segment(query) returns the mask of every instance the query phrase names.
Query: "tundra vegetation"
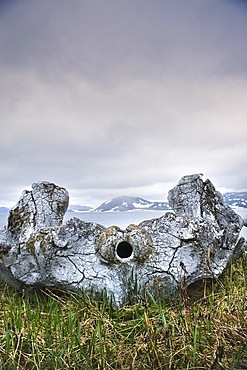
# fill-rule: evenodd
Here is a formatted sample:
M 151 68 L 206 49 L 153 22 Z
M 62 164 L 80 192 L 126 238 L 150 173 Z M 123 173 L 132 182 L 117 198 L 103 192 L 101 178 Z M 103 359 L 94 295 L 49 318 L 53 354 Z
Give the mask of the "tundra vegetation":
M 162 292 L 156 301 L 147 290 L 141 296 L 137 290 L 132 292 L 129 303 L 118 309 L 103 292 L 100 300 L 96 301 L 89 295 L 46 289 L 29 295 L 25 292 L 16 292 L 4 283 L 0 290 L 0 368 L 5 370 L 24 369 L 87 369 L 109 370 L 192 369 L 247 369 L 247 257 L 243 256 L 227 268 L 223 275 L 209 286 L 205 284 L 202 294 L 198 299 L 191 300 L 186 289 L 186 278 L 178 287 L 176 295 L 168 300 L 163 299 Z

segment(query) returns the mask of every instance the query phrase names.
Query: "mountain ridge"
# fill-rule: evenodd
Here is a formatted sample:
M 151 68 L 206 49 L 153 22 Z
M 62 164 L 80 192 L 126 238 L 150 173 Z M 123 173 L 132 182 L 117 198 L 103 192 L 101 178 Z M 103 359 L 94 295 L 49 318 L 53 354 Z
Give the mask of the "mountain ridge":
M 99 206 L 92 211 L 99 212 L 133 211 L 144 210 L 172 210 L 168 202 L 156 201 L 152 202 L 139 197 L 120 196 L 104 202 Z M 223 194 L 224 203 L 232 207 L 238 207 L 247 208 L 247 192 L 229 192 Z
M 87 212 L 93 210 L 93 207 L 81 205 L 69 205 L 69 207 L 67 211 L 68 212 Z
M 139 197 L 124 196 L 120 196 L 104 202 L 99 206 L 92 211 L 97 212 L 116 212 L 127 211 L 150 210 L 170 210 L 171 208 L 168 203 L 169 202 L 160 202 L 154 201 L 156 202 L 149 201 Z
M 79 205 L 69 205 L 67 212 L 92 212 L 90 211 L 99 212 L 114 212 L 127 211 L 150 210 L 172 210 L 167 201 L 149 201 L 145 199 L 138 197 L 124 196 L 120 196 L 104 202 L 102 204 L 95 208 L 89 206 Z M 224 203 L 232 207 L 236 207 L 247 208 L 247 192 L 229 192 L 222 194 Z M 0 214 L 9 212 L 11 208 L 5 207 L 0 207 Z
M 223 194 L 223 198 L 225 203 L 232 207 L 234 206 L 237 207 L 247 208 L 247 192 L 229 192 Z

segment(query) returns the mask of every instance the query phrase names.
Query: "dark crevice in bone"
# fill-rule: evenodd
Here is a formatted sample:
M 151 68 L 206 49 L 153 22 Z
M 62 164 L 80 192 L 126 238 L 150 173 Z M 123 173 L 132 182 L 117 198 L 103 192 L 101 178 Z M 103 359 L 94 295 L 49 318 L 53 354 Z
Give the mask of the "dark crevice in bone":
M 120 242 L 117 246 L 116 252 L 117 252 L 118 257 L 123 258 L 127 258 L 131 257 L 132 253 L 133 253 L 133 249 L 130 243 L 123 241 L 124 242 Z

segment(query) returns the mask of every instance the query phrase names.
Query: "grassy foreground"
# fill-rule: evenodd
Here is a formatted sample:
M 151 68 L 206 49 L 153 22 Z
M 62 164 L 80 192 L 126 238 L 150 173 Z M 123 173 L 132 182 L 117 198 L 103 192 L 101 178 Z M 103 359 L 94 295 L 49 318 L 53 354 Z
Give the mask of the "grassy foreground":
M 104 296 L 101 302 L 96 302 L 88 296 L 79 297 L 73 294 L 64 294 L 47 290 L 42 297 L 35 296 L 31 299 L 15 292 L 6 286 L 0 287 L 0 369 L 8 370 L 21 369 L 89 369 L 116 369 L 120 370 L 171 369 L 247 369 L 247 260 L 246 256 L 239 260 L 226 271 L 221 281 L 216 282 L 210 291 L 205 292 L 204 297 L 195 303 L 189 301 L 185 291 L 181 288 L 178 297 L 168 302 L 155 302 L 150 295 L 136 297 L 136 302 L 117 310 Z

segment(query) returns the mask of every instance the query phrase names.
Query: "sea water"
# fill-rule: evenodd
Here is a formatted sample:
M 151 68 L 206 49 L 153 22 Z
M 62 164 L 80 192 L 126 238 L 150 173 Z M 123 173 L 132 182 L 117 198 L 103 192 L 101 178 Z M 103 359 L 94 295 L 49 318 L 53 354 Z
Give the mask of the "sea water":
M 138 225 L 142 221 L 150 219 L 157 218 L 165 214 L 165 211 L 122 211 L 120 212 L 67 212 L 65 216 L 65 221 L 73 217 L 76 217 L 88 222 L 94 222 L 102 225 L 106 227 L 113 226 L 117 226 L 124 229 L 130 224 L 134 224 Z

